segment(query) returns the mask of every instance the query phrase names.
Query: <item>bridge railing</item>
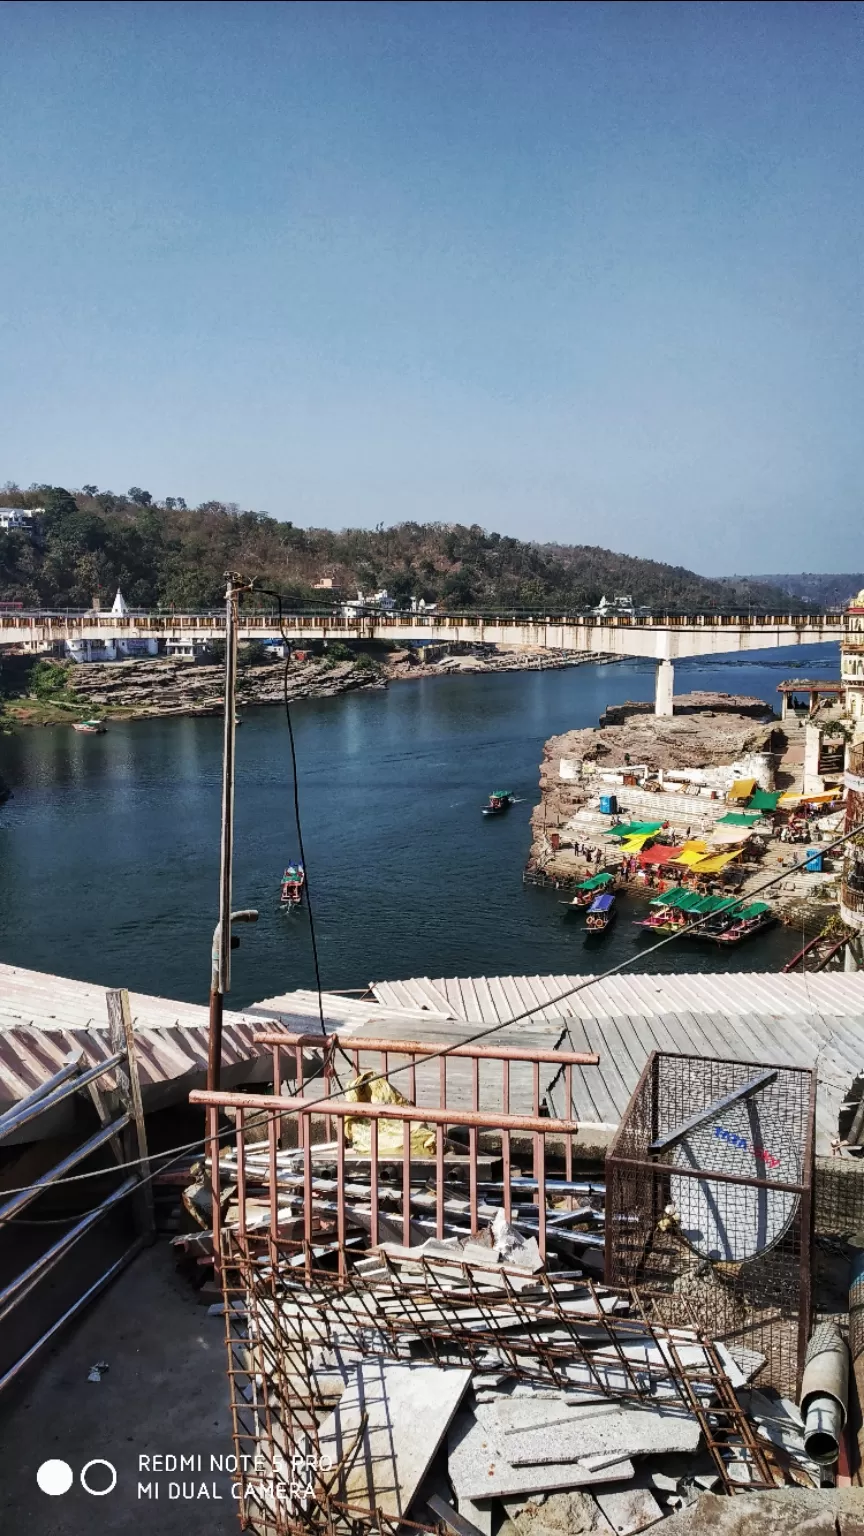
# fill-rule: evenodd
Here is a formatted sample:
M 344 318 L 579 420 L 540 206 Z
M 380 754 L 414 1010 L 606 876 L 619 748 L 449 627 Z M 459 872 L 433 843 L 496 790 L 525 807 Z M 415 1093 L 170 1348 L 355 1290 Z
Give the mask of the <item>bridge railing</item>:
M 631 615 L 493 613 L 481 610 L 427 614 L 400 611 L 344 615 L 335 610 L 283 613 L 280 624 L 288 631 L 313 628 L 361 630 L 373 626 L 377 631 L 415 629 L 497 628 L 535 626 L 539 628 L 634 629 L 744 628 L 832 629 L 845 631 L 845 614 L 752 614 L 714 613 Z M 79 629 L 161 633 L 223 629 L 225 620 L 223 611 L 178 613 L 143 611 L 114 615 L 86 610 L 0 612 L 0 626 L 6 631 L 21 631 L 22 637 L 39 628 L 61 636 Z M 280 618 L 276 612 L 240 612 L 241 630 L 279 631 Z

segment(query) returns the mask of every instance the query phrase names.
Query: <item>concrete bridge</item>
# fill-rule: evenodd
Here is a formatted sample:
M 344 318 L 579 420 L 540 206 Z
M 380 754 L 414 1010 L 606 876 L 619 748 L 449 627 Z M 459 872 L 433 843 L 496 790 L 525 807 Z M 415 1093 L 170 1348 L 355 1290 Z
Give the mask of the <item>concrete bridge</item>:
M 372 612 L 347 618 L 335 612 L 284 614 L 281 627 L 277 613 L 240 612 L 239 639 L 279 639 L 282 630 L 292 643 L 323 641 L 455 642 L 589 652 L 597 654 L 654 659 L 658 663 L 655 705 L 657 715 L 672 714 L 674 663 L 677 659 L 843 641 L 847 619 L 844 613 L 817 615 L 744 615 L 708 613 L 641 616 L 546 615 L 541 617 L 474 612 L 421 614 Z M 94 612 L 0 612 L 0 645 L 32 652 L 52 651 L 66 641 L 178 640 L 213 639 L 224 636 L 224 612 L 188 613 L 131 612 L 121 615 Z

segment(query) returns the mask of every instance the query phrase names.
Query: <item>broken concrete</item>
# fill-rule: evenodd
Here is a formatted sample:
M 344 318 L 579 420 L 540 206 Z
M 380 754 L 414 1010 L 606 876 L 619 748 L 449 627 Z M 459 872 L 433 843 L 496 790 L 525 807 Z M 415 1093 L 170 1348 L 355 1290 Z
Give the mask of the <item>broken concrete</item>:
M 478 1499 L 493 1497 L 506 1497 L 625 1480 L 633 1476 L 633 1464 L 625 1458 L 597 1471 L 587 1467 L 576 1457 L 569 1463 L 546 1466 L 515 1467 L 503 1457 L 487 1428 L 473 1416 L 466 1414 L 456 1419 L 449 1437 L 448 1471 L 458 1498 Z
M 319 1455 L 330 1457 L 333 1467 L 352 1452 L 334 1487 L 334 1495 L 356 1506 L 378 1509 L 391 1516 L 405 1516 L 427 1472 L 472 1376 L 469 1368 L 442 1369 L 427 1365 L 401 1365 L 378 1359 L 360 1364 L 333 1414 L 319 1428 Z
M 650 1490 L 639 1488 L 629 1488 L 594 1495 L 599 1509 L 617 1536 L 635 1536 L 664 1517 L 664 1512 Z
M 696 1419 L 682 1410 L 654 1407 L 622 1407 L 618 1401 L 580 1406 L 518 1400 L 478 1406 L 478 1416 L 514 1467 L 580 1460 L 585 1457 L 618 1453 L 621 1457 L 668 1452 L 695 1452 L 700 1445 L 701 1429 Z
M 667 1518 L 660 1529 L 662 1536 L 860 1536 L 864 1528 L 864 1489 L 812 1490 L 786 1488 L 758 1493 L 743 1493 L 730 1498 L 703 1492 L 695 1503 Z

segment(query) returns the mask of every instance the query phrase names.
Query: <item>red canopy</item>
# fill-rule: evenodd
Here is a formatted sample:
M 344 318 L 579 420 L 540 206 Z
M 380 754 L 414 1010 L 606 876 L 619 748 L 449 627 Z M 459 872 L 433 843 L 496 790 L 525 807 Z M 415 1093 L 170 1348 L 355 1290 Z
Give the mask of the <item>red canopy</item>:
M 639 863 L 644 867 L 651 865 L 659 866 L 677 858 L 683 852 L 682 847 L 675 847 L 663 846 L 655 844 L 651 847 L 643 850 L 638 856 Z

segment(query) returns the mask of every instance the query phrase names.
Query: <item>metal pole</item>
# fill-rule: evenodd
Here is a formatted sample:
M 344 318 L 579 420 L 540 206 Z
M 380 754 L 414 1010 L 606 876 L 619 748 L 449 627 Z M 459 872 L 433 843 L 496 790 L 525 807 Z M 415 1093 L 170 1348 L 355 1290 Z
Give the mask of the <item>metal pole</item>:
M 207 1083 L 209 1089 L 218 1089 L 221 1078 L 222 1035 L 224 996 L 230 985 L 231 911 L 234 797 L 236 668 L 237 658 L 237 591 L 229 574 L 226 591 L 226 635 L 222 798 L 219 908 L 219 921 L 214 935 L 211 976 L 208 1069 Z

